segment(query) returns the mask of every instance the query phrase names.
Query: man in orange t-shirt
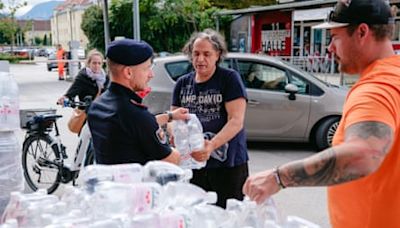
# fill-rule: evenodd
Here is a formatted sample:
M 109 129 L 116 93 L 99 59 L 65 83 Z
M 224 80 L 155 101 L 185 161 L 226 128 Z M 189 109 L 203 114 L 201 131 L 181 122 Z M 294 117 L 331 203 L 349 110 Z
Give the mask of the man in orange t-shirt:
M 61 44 L 58 44 L 57 47 L 56 58 L 57 60 L 61 60 L 65 59 L 65 53 L 64 49 L 63 49 Z M 64 67 L 65 63 L 63 62 L 59 62 L 57 63 L 58 67 L 58 72 L 59 80 L 64 80 Z
M 341 72 L 352 74 L 360 74 L 360 79 L 349 92 L 344 106 L 342 118 L 333 141 L 333 147 L 305 159 L 288 163 L 271 170 L 266 171 L 250 176 L 243 187 L 243 192 L 252 199 L 260 203 L 273 194 L 285 187 L 306 186 L 328 186 L 328 202 L 330 219 L 332 227 L 347 228 L 383 227 L 388 228 L 400 227 L 400 72 L 400 56 L 396 56 L 391 43 L 391 39 L 394 29 L 394 21 L 390 7 L 385 0 L 340 0 L 333 11 L 329 15 L 328 21 L 313 28 L 331 28 L 331 42 L 329 46 L 329 51 L 335 54 Z

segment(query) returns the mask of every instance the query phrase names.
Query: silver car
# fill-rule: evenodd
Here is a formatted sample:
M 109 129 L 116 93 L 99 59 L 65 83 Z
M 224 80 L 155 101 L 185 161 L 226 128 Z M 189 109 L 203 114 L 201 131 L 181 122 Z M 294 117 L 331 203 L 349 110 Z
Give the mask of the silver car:
M 324 82 L 312 75 L 274 57 L 243 53 L 229 53 L 220 66 L 231 68 L 239 72 L 247 89 L 248 99 L 245 121 L 245 125 L 248 141 L 300 142 L 313 142 L 317 150 L 321 150 L 330 146 L 342 113 L 342 108 L 348 89 Z M 144 99 L 144 103 L 149 106 L 149 111 L 155 114 L 161 113 L 170 108 L 172 92 L 176 80 L 181 76 L 193 70 L 192 65 L 184 55 L 155 58 L 153 71 L 156 76 L 150 81 L 151 93 Z

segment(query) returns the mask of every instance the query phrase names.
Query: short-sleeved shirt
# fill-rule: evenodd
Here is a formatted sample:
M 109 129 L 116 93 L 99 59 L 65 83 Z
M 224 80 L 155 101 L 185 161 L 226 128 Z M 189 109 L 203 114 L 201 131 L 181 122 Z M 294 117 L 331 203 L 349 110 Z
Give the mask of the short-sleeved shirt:
M 241 98 L 247 99 L 247 94 L 244 86 L 239 74 L 235 71 L 228 69 L 217 67 L 216 71 L 210 79 L 205 82 L 197 83 L 195 80 L 195 71 L 179 78 L 174 89 L 172 101 L 173 106 L 188 108 L 190 113 L 196 114 L 202 124 L 203 132 L 209 135 L 215 135 L 222 129 L 227 122 L 228 118 L 228 114 L 224 103 Z M 228 143 L 227 158 L 223 161 L 210 157 L 205 168 L 232 167 L 240 165 L 248 161 L 248 157 L 245 132 L 243 127 Z
M 383 123 L 391 127 L 394 133 L 394 142 L 389 152 L 386 156 L 383 162 L 376 172 L 358 180 L 338 185 L 332 186 L 328 188 L 328 200 L 331 223 L 333 227 L 359 228 L 376 227 L 380 227 L 391 228 L 400 227 L 400 115 L 400 55 L 378 60 L 371 64 L 361 75 L 360 79 L 352 88 L 347 97 L 343 112 L 343 116 L 333 141 L 333 145 L 339 145 L 344 141 L 345 129 L 356 123 L 367 121 L 374 121 Z
M 163 131 L 158 125 L 156 121 L 155 116 L 150 113 L 145 106 L 141 104 L 142 99 L 135 93 L 131 90 L 119 84 L 113 82 L 107 91 L 103 93 L 100 97 L 93 102 L 88 112 L 88 121 L 92 136 L 95 152 L 96 162 L 100 164 L 111 164 L 134 163 L 144 164 L 148 161 L 153 160 L 160 160 L 165 158 L 171 153 L 171 149 L 167 143 L 167 139 Z

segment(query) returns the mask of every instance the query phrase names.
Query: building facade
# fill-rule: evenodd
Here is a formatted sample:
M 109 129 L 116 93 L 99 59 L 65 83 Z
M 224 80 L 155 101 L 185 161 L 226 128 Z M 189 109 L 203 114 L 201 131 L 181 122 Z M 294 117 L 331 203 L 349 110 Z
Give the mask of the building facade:
M 53 17 L 51 19 L 51 32 L 53 39 L 53 45 L 60 44 L 66 49 L 68 50 L 69 48 L 70 41 L 78 41 L 80 45 L 80 48 L 86 49 L 88 42 L 88 40 L 81 28 L 82 17 L 85 10 L 93 4 L 93 1 L 89 0 L 68 0 L 61 4 L 57 7 L 53 13 Z
M 35 38 L 40 38 L 41 40 L 45 40 L 46 38 L 46 45 L 51 43 L 51 25 L 50 20 L 18 20 L 17 22 L 19 27 L 22 28 L 24 39 L 24 43 L 21 36 L 20 35 L 22 34 L 17 34 L 16 39 L 17 37 L 17 46 L 30 45 L 39 45 L 35 43 Z
M 322 22 L 326 19 L 328 14 L 333 8 L 338 0 L 311 0 L 307 1 L 281 0 L 280 4 L 262 7 L 253 7 L 245 9 L 221 11 L 220 15 L 234 15 L 235 18 L 231 25 L 229 46 L 231 51 L 262 53 L 275 56 L 324 56 L 328 54 L 327 48 L 330 41 L 330 33 L 324 29 L 311 29 L 311 27 Z M 400 14 L 397 11 L 395 32 L 393 39 L 393 45 L 397 51 L 400 51 Z M 392 0 L 390 3 L 393 10 L 398 11 L 397 8 L 400 4 L 400 0 Z

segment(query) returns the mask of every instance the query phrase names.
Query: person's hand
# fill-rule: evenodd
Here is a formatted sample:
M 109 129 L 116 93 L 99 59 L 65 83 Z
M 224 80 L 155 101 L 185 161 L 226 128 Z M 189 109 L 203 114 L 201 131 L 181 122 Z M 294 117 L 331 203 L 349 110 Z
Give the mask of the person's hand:
M 211 154 L 214 149 L 213 145 L 212 145 L 211 141 L 207 140 L 204 141 L 204 146 L 203 150 L 198 151 L 194 151 L 190 154 L 193 158 L 194 159 L 199 162 L 203 162 L 208 160 L 209 159 Z
M 255 174 L 248 177 L 242 189 L 244 194 L 248 196 L 251 200 L 256 201 L 257 205 L 262 203 L 268 198 L 272 195 L 276 193 L 280 190 L 280 188 L 275 178 L 274 174 L 274 170 L 265 170 L 267 171 L 260 172 Z
M 65 96 L 63 96 L 61 97 L 57 100 L 57 104 L 59 105 L 63 105 L 64 104 L 64 100 L 68 98 Z
M 189 110 L 186 108 L 181 107 L 176 109 L 174 109 L 176 110 L 172 111 L 172 114 L 173 120 L 188 120 L 190 118 L 189 114 Z

